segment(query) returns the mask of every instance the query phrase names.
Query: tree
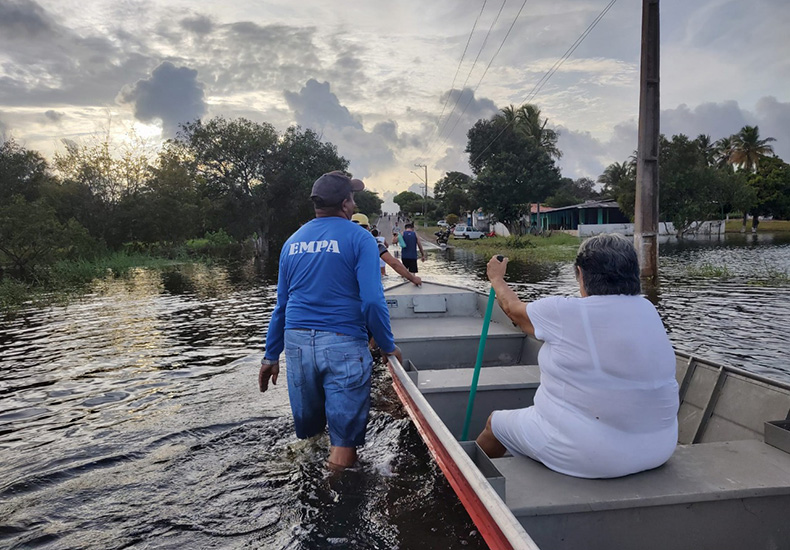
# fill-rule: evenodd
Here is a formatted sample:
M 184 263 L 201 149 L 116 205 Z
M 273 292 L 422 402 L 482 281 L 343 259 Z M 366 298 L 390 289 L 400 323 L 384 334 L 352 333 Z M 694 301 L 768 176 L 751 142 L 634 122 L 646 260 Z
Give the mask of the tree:
M 707 166 L 713 166 L 716 164 L 717 146 L 711 140 L 710 136 L 705 134 L 700 134 L 694 141 L 699 151 Z
M 359 211 L 369 216 L 374 215 L 381 215 L 381 206 L 383 202 L 376 192 L 365 189 L 354 194 L 354 199 Z
M 758 126 L 744 126 L 738 133 L 732 136 L 732 150 L 729 159 L 730 163 L 744 169 L 749 173 L 754 173 L 757 169 L 761 160 L 769 155 L 773 155 L 773 148 L 768 144 L 775 140 L 772 136 L 764 139 L 760 139 Z M 753 214 L 753 230 L 756 230 L 758 223 L 758 214 Z M 743 218 L 743 231 L 745 231 L 748 211 L 744 209 Z
M 169 141 L 170 146 L 189 153 L 183 157 L 191 158 L 197 173 L 203 177 L 208 185 L 219 191 L 236 191 L 251 197 L 253 187 L 267 182 L 267 177 L 271 175 L 269 160 L 276 154 L 278 138 L 277 132 L 270 123 L 256 123 L 244 118 L 229 120 L 222 117 L 217 117 L 204 122 L 200 120 L 183 124 L 175 139 Z
M 698 140 L 691 140 L 681 133 L 668 140 L 662 135 L 659 139 L 660 191 L 659 196 L 659 205 L 660 215 L 663 220 L 672 221 L 678 236 L 682 236 L 694 223 L 722 217 L 736 199 L 742 180 L 729 171 L 716 168 L 709 164 L 709 159 Z
M 559 186 L 560 178 L 559 172 L 550 155 L 534 138 L 509 124 L 501 113 L 490 120 L 480 120 L 469 131 L 466 152 L 471 156 L 470 164 L 476 177 L 473 189 L 473 197 L 476 203 L 492 214 L 500 221 L 509 225 L 512 232 L 522 233 L 521 219 L 532 202 L 541 202 Z
M 572 205 L 599 198 L 600 194 L 594 187 L 594 182 L 588 178 L 581 178 L 573 180 L 569 178 L 562 178 L 560 186 L 551 196 L 546 199 L 546 204 L 551 207 L 555 208 Z
M 617 201 L 619 208 L 633 221 L 634 217 L 636 190 L 636 167 L 634 162 L 629 161 L 621 163 L 614 162 L 606 168 L 603 174 L 599 176 L 597 181 L 603 184 L 602 195 L 613 198 Z
M 764 158 L 760 163 L 755 173 L 748 176 L 748 185 L 754 192 L 755 196 L 753 212 L 757 215 L 770 215 L 780 219 L 790 219 L 790 165 L 775 156 L 774 158 Z M 755 229 L 759 218 L 755 217 Z
M 52 207 L 42 198 L 28 203 L 21 195 L 15 195 L 12 199 L 0 207 L 0 259 L 5 259 L 20 278 L 27 278 L 35 274 L 38 268 L 49 264 L 73 251 L 76 243 L 82 244 L 90 241 L 86 230 L 73 220 L 64 224 L 59 222 Z
M 471 193 L 473 182 L 471 177 L 461 172 L 452 171 L 446 173 L 444 177 L 437 182 L 434 188 L 434 197 L 438 204 L 439 208 L 442 212 L 459 214 L 472 208 L 473 202 Z
M 420 195 L 410 191 L 404 191 L 393 197 L 393 202 L 399 206 L 401 211 L 402 212 L 407 215 L 411 215 L 422 212 L 424 202 L 424 198 Z
M 51 182 L 46 161 L 38 152 L 28 150 L 16 144 L 14 140 L 7 140 L 0 145 L 0 204 L 10 201 L 13 196 L 19 195 L 30 201 L 34 200 L 39 197 L 43 185 Z

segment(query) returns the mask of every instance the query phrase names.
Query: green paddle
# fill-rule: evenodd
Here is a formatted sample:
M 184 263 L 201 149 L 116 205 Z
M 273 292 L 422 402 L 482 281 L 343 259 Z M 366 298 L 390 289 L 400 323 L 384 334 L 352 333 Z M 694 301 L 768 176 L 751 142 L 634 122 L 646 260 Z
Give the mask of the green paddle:
M 489 326 L 495 300 L 495 291 L 492 285 L 489 293 L 489 297 L 483 322 L 482 330 L 475 367 L 474 368 L 473 377 L 471 385 L 465 420 L 461 437 L 461 442 L 467 440 L 476 393 L 486 342 Z M 505 257 L 501 255 L 497 255 L 497 260 L 502 262 Z

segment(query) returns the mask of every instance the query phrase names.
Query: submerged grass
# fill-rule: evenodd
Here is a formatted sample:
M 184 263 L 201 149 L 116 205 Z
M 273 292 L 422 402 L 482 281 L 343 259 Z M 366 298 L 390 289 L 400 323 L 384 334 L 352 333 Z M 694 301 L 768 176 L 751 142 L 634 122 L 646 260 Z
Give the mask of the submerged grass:
M 758 228 L 758 232 L 781 232 L 790 231 L 790 220 L 764 220 L 759 223 Z M 725 233 L 736 233 L 740 232 L 743 226 L 742 219 L 729 219 L 725 225 Z M 752 226 L 752 222 L 750 217 L 746 226 L 746 231 L 750 233 Z
M 493 237 L 476 240 L 463 240 L 455 239 L 451 240 L 452 245 L 472 250 L 476 253 L 485 257 L 501 254 L 513 259 L 517 259 L 531 262 L 567 262 L 575 259 L 581 240 L 577 237 L 563 233 L 554 233 L 550 236 L 535 236 L 531 235 L 503 237 Z
M 719 265 L 715 265 L 708 263 L 704 263 L 700 265 L 694 265 L 686 267 L 686 272 L 689 277 L 702 278 L 730 278 L 734 274 L 725 266 Z
M 106 277 L 122 277 L 135 268 L 151 268 L 160 269 L 194 260 L 161 258 L 142 253 L 131 253 L 122 251 L 90 260 L 63 260 L 37 272 L 27 281 L 22 281 L 9 277 L 4 277 L 0 282 L 0 314 L 11 314 L 28 305 L 43 305 L 61 302 L 68 299 L 72 294 L 83 292 L 94 280 Z

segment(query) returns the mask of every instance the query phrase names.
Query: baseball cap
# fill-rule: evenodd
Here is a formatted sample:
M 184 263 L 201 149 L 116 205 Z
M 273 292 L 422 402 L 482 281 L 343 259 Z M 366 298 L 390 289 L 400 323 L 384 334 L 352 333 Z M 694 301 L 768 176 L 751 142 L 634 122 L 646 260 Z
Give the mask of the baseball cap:
M 368 217 L 364 214 L 360 213 L 356 213 L 351 217 L 351 221 L 360 225 L 367 226 L 369 225 L 369 221 Z
M 334 171 L 329 173 L 324 174 L 315 181 L 311 193 L 311 198 L 319 198 L 327 206 L 339 205 L 352 192 L 357 192 L 364 189 L 364 183 L 358 179 L 353 179 L 340 171 Z

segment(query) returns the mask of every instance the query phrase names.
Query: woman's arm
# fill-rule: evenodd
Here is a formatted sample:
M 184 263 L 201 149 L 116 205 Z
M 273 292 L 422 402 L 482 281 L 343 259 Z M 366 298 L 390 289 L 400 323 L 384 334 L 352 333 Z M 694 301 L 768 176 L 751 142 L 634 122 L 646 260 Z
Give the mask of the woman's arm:
M 502 262 L 494 255 L 487 265 L 487 275 L 496 294 L 496 299 L 504 313 L 525 333 L 534 336 L 535 331 L 531 321 L 527 313 L 526 303 L 521 301 L 515 293 L 504 280 L 508 258 L 503 258 Z

